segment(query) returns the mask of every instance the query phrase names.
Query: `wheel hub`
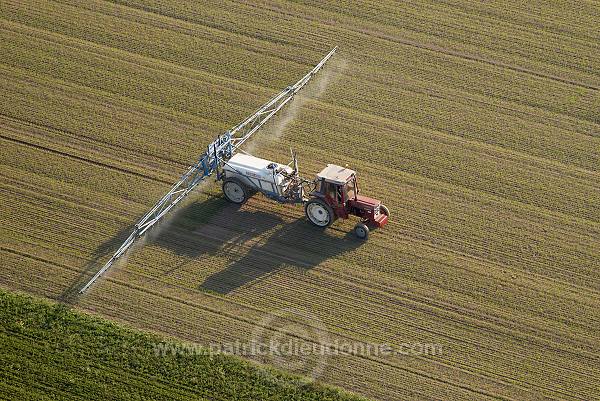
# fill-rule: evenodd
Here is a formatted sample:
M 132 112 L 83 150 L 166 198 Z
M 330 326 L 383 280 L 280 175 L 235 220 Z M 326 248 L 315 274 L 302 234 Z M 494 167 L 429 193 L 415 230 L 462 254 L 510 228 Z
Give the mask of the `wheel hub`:
M 321 226 L 326 226 L 329 222 L 330 217 L 328 211 L 321 205 L 317 203 L 309 204 L 307 208 L 308 216 L 314 224 Z
M 243 201 L 244 199 L 244 192 L 243 190 L 237 183 L 233 182 L 227 182 L 224 186 L 224 191 L 227 197 L 233 201 L 239 203 Z

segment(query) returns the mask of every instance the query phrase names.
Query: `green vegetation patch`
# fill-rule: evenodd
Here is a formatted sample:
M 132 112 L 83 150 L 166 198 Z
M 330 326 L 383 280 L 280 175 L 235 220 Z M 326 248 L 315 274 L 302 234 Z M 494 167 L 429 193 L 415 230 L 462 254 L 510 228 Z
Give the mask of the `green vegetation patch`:
M 266 370 L 231 356 L 202 354 L 193 355 L 157 352 L 158 349 L 172 349 L 180 344 L 164 340 L 158 336 L 126 328 L 102 319 L 73 311 L 61 304 L 53 304 L 21 295 L 0 291 L 0 345 L 0 398 L 16 399 L 55 400 L 61 399 L 142 400 L 360 400 L 355 396 L 344 394 L 338 390 L 307 382 L 301 378 L 283 374 L 270 369 Z

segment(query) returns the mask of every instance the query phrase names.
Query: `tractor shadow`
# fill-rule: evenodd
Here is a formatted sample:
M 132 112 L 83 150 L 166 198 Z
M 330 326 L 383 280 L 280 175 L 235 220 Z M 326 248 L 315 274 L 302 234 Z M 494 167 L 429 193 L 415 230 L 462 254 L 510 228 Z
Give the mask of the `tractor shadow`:
M 307 271 L 327 260 L 359 247 L 363 242 L 350 233 L 341 238 L 330 234 L 325 230 L 312 226 L 302 218 L 278 227 L 264 242 L 259 242 L 251 246 L 246 254 L 233 262 L 224 269 L 208 277 L 198 288 L 222 294 L 226 294 L 236 289 L 265 278 L 285 268 L 293 267 L 302 271 Z
M 77 276 L 68 287 L 55 297 L 58 302 L 69 305 L 75 305 L 80 297 L 79 291 L 102 267 L 118 249 L 129 236 L 134 229 L 133 224 L 121 230 L 115 235 L 102 243 L 94 250 L 89 259 Z M 192 229 L 203 222 L 207 222 L 212 213 L 223 207 L 226 202 L 218 197 L 213 196 L 206 201 L 201 203 L 195 202 L 181 211 L 175 210 L 173 214 L 173 219 L 166 218 L 167 223 L 163 225 L 162 223 L 150 230 L 145 236 L 146 242 L 151 243 L 164 231 L 168 234 L 170 226 L 179 227 L 184 230 L 188 229 Z M 135 252 L 135 246 L 127 252 Z
M 309 224 L 304 217 L 295 220 L 270 212 L 265 212 L 248 205 L 241 207 L 228 202 L 219 194 L 202 201 L 194 201 L 183 205 L 168 218 L 146 234 L 146 246 L 158 246 L 184 258 L 180 263 L 168 266 L 156 279 L 161 280 L 182 270 L 189 264 L 211 255 L 231 261 L 225 268 L 209 276 L 198 286 L 199 290 L 225 294 L 289 267 L 308 270 L 331 258 L 360 247 L 364 243 L 351 233 L 341 237 L 334 227 L 323 230 Z M 132 226 L 124 229 L 98 246 L 71 285 L 55 297 L 57 301 L 70 305 L 76 304 L 80 296 L 79 291 L 128 237 L 132 230 Z M 140 251 L 133 249 L 128 252 Z
M 179 211 L 167 228 L 163 230 L 151 242 L 187 259 L 165 271 L 162 276 L 174 275 L 188 263 L 209 255 L 224 257 L 231 261 L 225 268 L 209 276 L 199 285 L 198 289 L 219 294 L 226 294 L 242 286 L 246 286 L 286 268 L 295 268 L 305 271 L 311 269 L 324 261 L 360 247 L 364 243 L 351 233 L 339 237 L 339 231 L 334 228 L 323 230 L 311 225 L 303 217 L 292 220 L 288 217 L 284 218 L 277 214 L 257 210 L 250 206 L 239 207 L 226 201 L 221 197 L 215 197 L 203 202 L 194 202 Z
M 69 305 L 76 305 L 79 295 L 79 291 L 114 253 L 127 238 L 133 230 L 133 226 L 121 230 L 115 235 L 98 246 L 91 255 L 91 259 L 85 264 L 83 268 L 72 283 L 55 298 L 58 302 Z

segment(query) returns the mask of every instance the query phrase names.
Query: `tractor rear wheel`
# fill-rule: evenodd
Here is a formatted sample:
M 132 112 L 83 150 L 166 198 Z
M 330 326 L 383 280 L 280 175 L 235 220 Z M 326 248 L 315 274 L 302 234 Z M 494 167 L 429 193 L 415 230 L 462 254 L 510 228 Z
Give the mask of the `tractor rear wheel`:
M 229 201 L 236 204 L 243 204 L 249 198 L 250 194 L 247 188 L 243 183 L 238 180 L 233 178 L 229 178 L 224 180 L 222 187 L 225 198 Z
M 329 226 L 334 221 L 335 217 L 333 209 L 326 203 L 320 199 L 316 198 L 308 201 L 305 205 L 305 212 L 306 216 L 311 223 L 316 226 L 324 228 Z
M 389 217 L 390 215 L 389 209 L 384 205 L 382 203 L 380 206 L 380 212 Z
M 363 223 L 359 223 L 355 226 L 354 230 L 357 237 L 364 240 L 367 240 L 369 235 L 369 231 L 370 231 L 367 225 Z

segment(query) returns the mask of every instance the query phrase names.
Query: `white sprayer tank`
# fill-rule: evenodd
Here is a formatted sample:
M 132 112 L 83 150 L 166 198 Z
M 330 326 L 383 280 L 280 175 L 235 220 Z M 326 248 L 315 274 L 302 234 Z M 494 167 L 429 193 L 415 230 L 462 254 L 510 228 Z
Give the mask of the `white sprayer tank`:
M 239 179 L 245 184 L 250 187 L 266 193 L 278 196 L 282 195 L 288 184 L 288 180 L 281 173 L 281 171 L 292 173 L 293 169 L 289 166 L 280 164 L 246 154 L 238 153 L 231 157 L 223 167 L 226 177 L 233 177 Z

